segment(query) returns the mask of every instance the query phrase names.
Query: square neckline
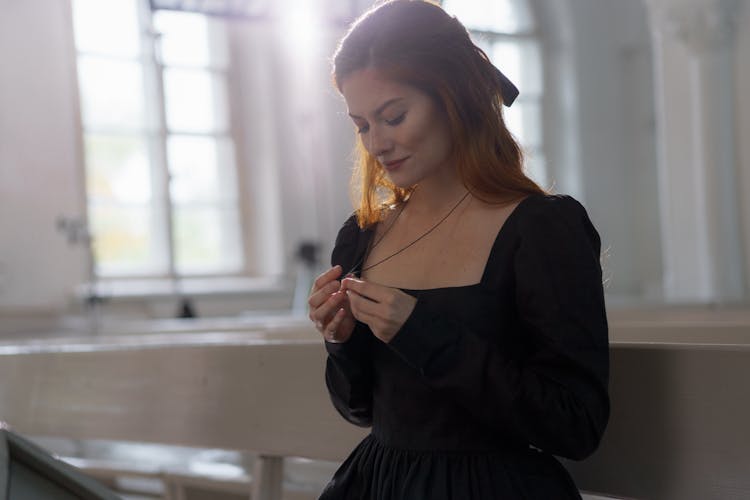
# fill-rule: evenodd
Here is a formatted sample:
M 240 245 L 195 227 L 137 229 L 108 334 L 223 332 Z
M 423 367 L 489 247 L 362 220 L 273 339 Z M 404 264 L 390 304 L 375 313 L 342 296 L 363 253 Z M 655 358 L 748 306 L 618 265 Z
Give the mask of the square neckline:
M 435 291 L 456 290 L 463 290 L 481 287 L 486 282 L 487 274 L 497 246 L 503 240 L 502 236 L 505 228 L 521 207 L 528 199 L 537 196 L 545 196 L 542 194 L 533 193 L 528 195 L 522 199 L 510 213 L 499 229 L 491 247 L 479 282 L 465 285 L 458 285 L 416 289 L 410 288 L 405 288 L 382 284 L 379 285 L 400 290 L 411 295 Z M 371 239 L 374 235 L 374 230 L 370 234 Z M 369 240 L 366 247 L 369 247 Z

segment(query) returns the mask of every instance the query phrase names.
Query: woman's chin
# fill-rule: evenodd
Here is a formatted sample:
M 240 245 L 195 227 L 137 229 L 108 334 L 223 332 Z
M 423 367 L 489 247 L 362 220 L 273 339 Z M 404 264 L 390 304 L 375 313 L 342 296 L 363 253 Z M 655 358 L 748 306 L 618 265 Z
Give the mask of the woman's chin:
M 408 176 L 403 175 L 399 172 L 386 172 L 386 175 L 392 184 L 401 189 L 407 189 L 412 187 L 416 184 L 416 180 Z

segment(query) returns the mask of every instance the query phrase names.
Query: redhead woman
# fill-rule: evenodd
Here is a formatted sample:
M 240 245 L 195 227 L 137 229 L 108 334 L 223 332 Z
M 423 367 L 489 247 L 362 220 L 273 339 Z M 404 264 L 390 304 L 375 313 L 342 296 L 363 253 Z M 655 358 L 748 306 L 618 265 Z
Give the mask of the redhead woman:
M 503 122 L 503 106 L 511 106 L 519 91 L 470 39 L 465 27 L 432 2 L 397 0 L 378 5 L 355 22 L 340 44 L 334 58 L 334 82 L 344 98 L 358 138 L 358 158 L 354 174 L 358 202 L 354 214 L 343 223 L 334 246 L 331 268 L 317 278 L 309 298 L 310 318 L 323 337 L 328 354 L 325 380 L 334 406 L 349 423 L 373 429 L 342 464 L 322 494 L 321 500 L 578 499 L 581 495 L 556 456 L 582 460 L 596 449 L 608 421 L 608 328 L 603 294 L 599 236 L 583 206 L 571 196 L 546 192 L 524 174 L 522 152 Z

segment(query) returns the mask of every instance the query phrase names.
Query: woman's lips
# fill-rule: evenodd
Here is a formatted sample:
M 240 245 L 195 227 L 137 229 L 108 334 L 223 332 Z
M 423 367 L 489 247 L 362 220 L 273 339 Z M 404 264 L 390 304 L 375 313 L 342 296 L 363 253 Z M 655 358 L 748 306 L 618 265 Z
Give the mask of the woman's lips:
M 405 157 L 400 159 L 387 162 L 383 163 L 384 167 L 387 171 L 391 171 L 395 170 L 403 164 L 409 157 Z

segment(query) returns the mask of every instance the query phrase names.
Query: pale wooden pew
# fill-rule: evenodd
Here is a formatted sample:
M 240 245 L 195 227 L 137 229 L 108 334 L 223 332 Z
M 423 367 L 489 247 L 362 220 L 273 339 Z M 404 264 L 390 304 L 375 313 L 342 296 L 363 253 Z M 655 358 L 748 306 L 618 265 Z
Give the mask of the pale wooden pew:
M 101 439 L 146 442 L 251 451 L 258 454 L 252 481 L 252 499 L 280 499 L 283 457 L 292 456 L 341 461 L 368 432 L 347 424 L 332 408 L 323 380 L 325 351 L 315 331 L 305 327 L 262 332 L 150 335 L 96 339 L 68 339 L 64 342 L 41 342 L 0 346 L 0 417 L 20 433 L 41 436 L 62 436 L 74 439 Z
M 341 461 L 368 431 L 348 425 L 331 407 L 323 380 L 325 352 L 315 332 L 302 324 L 259 331 L 119 336 L 114 338 L 50 341 L 0 346 L 0 417 L 21 433 L 85 439 L 123 440 L 254 451 L 260 455 L 252 482 L 253 499 L 279 499 L 283 457 L 292 456 Z M 746 428 L 750 418 L 750 314 L 715 316 L 689 313 L 675 317 L 656 314 L 644 319 L 614 315 L 610 322 L 612 343 L 612 417 L 600 449 L 584 463 L 566 463 L 581 488 L 633 498 L 669 500 L 750 499 L 750 434 Z
M 611 364 L 610 392 L 612 403 L 611 418 L 600 447 L 588 460 L 578 463 L 565 463 L 582 489 L 607 492 L 630 498 L 665 500 L 744 500 L 750 498 L 750 365 L 750 310 L 745 307 L 674 307 L 610 312 Z

